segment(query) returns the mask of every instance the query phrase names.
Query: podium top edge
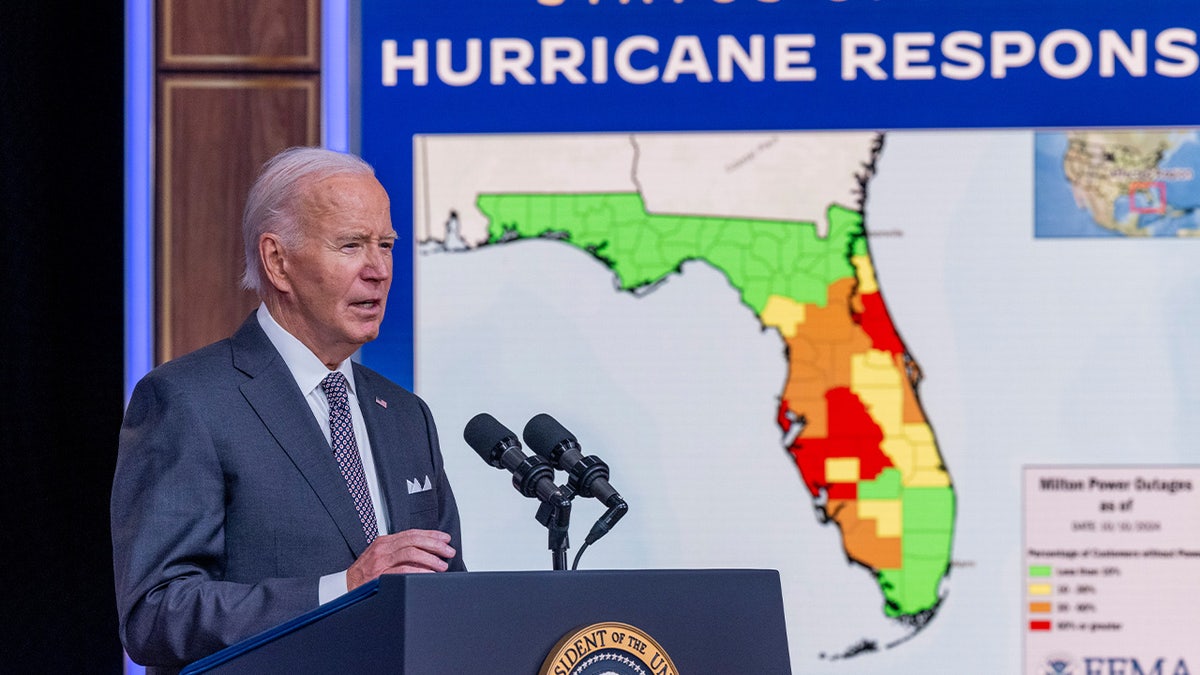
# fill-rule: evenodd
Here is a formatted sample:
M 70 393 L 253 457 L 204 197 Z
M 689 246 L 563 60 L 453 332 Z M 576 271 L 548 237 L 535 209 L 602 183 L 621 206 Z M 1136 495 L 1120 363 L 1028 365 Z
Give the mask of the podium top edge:
M 640 569 L 555 570 L 486 570 L 433 574 L 386 574 L 363 586 L 375 589 L 382 583 L 390 586 L 397 583 L 434 584 L 445 578 L 464 579 L 471 579 L 483 582 L 489 579 L 505 578 L 514 579 L 524 577 L 545 577 L 551 579 L 562 579 L 592 577 L 660 577 L 711 576 L 768 577 L 778 579 L 780 575 L 778 570 L 765 568 L 707 568 L 685 569 Z

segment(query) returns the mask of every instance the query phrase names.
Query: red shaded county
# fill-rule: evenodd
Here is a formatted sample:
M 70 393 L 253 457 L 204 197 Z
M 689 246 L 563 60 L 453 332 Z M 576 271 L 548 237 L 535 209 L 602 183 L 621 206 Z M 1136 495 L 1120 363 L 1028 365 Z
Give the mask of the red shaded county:
M 803 433 L 792 445 L 789 450 L 798 466 L 802 477 L 813 496 L 817 496 L 821 488 L 832 488 L 825 476 L 825 462 L 831 458 L 857 458 L 859 462 L 859 480 L 872 480 L 885 468 L 893 466 L 889 458 L 883 454 L 880 446 L 884 433 L 868 412 L 860 399 L 847 387 L 839 387 L 828 390 L 825 394 L 828 417 L 828 434 L 822 438 L 805 438 Z
M 782 399 L 777 414 L 777 422 L 785 434 L 789 431 L 792 423 L 787 414 L 789 410 L 787 399 Z
M 827 494 L 829 499 L 834 500 L 855 500 L 857 497 L 857 483 L 830 483 L 827 488 Z
M 828 496 L 831 499 L 853 500 L 857 498 L 857 483 L 835 483 L 827 486 Z M 777 422 L 786 434 L 790 430 L 793 422 L 788 416 L 789 408 L 786 400 L 782 400 L 778 413 Z
M 880 293 L 861 294 L 858 299 L 862 308 L 862 312 L 854 314 L 854 321 L 860 325 L 870 338 L 874 349 L 885 351 L 895 354 L 903 354 L 905 350 L 903 345 L 887 311 Z

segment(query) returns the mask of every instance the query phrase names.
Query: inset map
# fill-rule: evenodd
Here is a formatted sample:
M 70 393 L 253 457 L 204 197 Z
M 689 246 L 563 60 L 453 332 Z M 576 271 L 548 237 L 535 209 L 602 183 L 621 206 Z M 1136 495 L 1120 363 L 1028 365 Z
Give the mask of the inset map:
M 1035 133 L 1035 233 L 1037 237 L 1095 237 L 1118 236 L 1153 237 L 1188 237 L 1200 234 L 1197 208 L 1200 204 L 1200 183 L 1196 178 L 1196 168 L 1200 163 L 1200 137 L 1195 130 L 1090 130 Z

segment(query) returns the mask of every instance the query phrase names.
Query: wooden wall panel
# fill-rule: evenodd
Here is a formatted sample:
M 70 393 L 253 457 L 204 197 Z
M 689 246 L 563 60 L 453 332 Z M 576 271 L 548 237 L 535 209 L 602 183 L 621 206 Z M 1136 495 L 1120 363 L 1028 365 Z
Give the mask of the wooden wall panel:
M 319 0 L 161 0 L 160 5 L 160 66 L 165 69 L 282 70 L 316 70 L 319 66 Z
M 157 90 L 157 204 L 156 251 L 157 357 L 161 363 L 231 334 L 258 300 L 239 286 L 243 260 L 240 220 L 246 193 L 262 163 L 278 151 L 293 145 L 317 145 L 320 140 L 320 0 L 156 0 Z
M 241 216 L 247 189 L 264 161 L 287 146 L 316 144 L 319 140 L 319 82 L 316 76 L 221 76 L 168 75 L 160 80 L 159 227 L 158 293 L 159 303 L 159 358 L 162 362 L 229 335 L 258 303 L 255 295 L 240 289 L 239 281 L 243 266 Z

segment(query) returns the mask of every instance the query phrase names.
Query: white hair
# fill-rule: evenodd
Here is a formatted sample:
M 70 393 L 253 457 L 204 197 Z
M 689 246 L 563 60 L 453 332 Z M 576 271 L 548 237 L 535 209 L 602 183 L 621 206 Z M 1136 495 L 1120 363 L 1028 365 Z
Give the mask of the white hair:
M 266 162 L 248 193 L 242 221 L 245 267 L 241 282 L 242 287 L 257 292 L 261 298 L 266 287 L 258 247 L 262 235 L 269 232 L 279 235 L 285 248 L 294 249 L 302 244 L 301 211 L 304 191 L 311 183 L 337 175 L 374 175 L 374 169 L 358 156 L 317 147 L 292 147 L 281 152 Z

